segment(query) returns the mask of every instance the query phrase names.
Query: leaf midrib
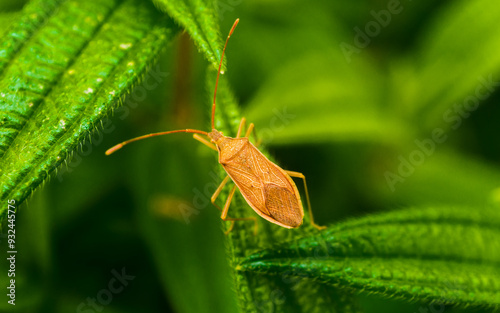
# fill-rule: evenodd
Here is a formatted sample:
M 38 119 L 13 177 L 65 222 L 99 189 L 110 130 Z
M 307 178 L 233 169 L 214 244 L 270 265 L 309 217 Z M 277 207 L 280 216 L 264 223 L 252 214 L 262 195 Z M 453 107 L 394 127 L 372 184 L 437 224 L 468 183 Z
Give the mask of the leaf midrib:
M 458 264 L 479 265 L 489 265 L 493 267 L 500 266 L 500 262 L 480 260 L 469 258 L 462 259 L 455 257 L 443 258 L 439 258 L 436 256 L 422 254 L 416 255 L 386 254 L 387 255 L 379 254 L 372 257 L 368 256 L 354 255 L 343 255 L 324 257 L 314 257 L 314 260 L 325 261 L 330 261 L 334 262 L 338 260 L 352 259 L 367 260 L 367 261 L 374 260 L 398 260 L 396 259 L 419 261 L 427 261 L 450 262 Z M 259 263 L 275 263 L 273 262 L 279 263 L 285 260 L 288 262 L 294 262 L 298 263 L 305 260 L 309 261 L 310 257 L 285 257 L 281 258 L 258 259 L 252 260 L 243 260 L 240 264 L 241 266 L 252 265 Z

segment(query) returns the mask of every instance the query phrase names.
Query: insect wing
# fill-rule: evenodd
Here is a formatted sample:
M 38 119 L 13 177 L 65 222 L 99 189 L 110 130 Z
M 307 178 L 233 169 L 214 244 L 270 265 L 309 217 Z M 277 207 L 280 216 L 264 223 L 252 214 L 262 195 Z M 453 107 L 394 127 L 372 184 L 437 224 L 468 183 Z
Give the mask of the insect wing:
M 232 158 L 221 164 L 239 189 L 241 193 L 248 203 L 258 215 L 271 222 L 287 228 L 294 228 L 302 225 L 303 214 L 303 210 L 299 194 L 295 185 L 289 176 L 280 168 L 269 160 L 254 146 L 249 142 Z

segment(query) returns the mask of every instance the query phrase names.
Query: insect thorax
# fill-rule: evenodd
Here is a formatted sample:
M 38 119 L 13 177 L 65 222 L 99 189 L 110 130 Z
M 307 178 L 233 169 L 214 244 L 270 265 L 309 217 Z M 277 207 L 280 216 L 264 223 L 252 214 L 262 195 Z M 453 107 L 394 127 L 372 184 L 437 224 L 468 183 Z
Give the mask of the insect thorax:
M 214 129 L 208 135 L 211 141 L 215 143 L 219 152 L 219 157 L 220 155 L 219 161 L 225 161 L 231 159 L 239 154 L 239 153 L 246 144 L 248 144 L 248 138 L 233 138 L 225 136 L 220 132 Z

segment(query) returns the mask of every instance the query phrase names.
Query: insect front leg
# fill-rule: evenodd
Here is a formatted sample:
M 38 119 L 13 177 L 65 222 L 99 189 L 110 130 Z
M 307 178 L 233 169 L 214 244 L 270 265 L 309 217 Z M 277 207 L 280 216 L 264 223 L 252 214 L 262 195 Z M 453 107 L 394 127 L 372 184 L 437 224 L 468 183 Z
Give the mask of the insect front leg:
M 216 151 L 218 151 L 214 144 L 213 144 L 204 138 L 197 134 L 195 134 L 194 133 L 193 138 L 199 141 L 210 148 Z
M 300 178 L 303 180 L 306 196 L 307 203 L 308 205 L 308 209 L 311 225 L 319 230 L 325 229 L 327 227 L 325 226 L 321 226 L 316 224 L 313 217 L 312 210 L 309 197 L 308 190 L 305 177 L 302 173 L 298 172 L 285 170 L 285 171 L 289 176 L 293 177 Z

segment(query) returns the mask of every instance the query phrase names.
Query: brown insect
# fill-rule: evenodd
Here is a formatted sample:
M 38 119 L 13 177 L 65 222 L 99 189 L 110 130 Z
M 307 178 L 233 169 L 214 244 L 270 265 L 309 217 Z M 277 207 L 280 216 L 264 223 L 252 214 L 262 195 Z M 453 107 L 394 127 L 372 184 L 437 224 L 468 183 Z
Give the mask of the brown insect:
M 214 93 L 211 122 L 212 132 L 190 129 L 176 130 L 149 134 L 128 140 L 113 147 L 106 151 L 106 156 L 111 154 L 129 143 L 151 137 L 176 133 L 195 133 L 193 137 L 214 150 L 218 151 L 219 161 L 228 175 L 224 179 L 211 198 L 211 202 L 222 212 L 221 216 L 223 220 L 233 222 L 227 233 L 232 229 L 236 220 L 254 220 L 256 229 L 257 225 L 256 217 L 242 218 L 230 218 L 226 216 L 237 186 L 247 202 L 256 213 L 270 222 L 286 228 L 296 228 L 302 224 L 304 212 L 299 193 L 295 184 L 290 176 L 303 179 L 310 217 L 312 225 L 320 230 L 325 227 L 314 224 L 305 177 L 302 173 L 284 170 L 273 163 L 256 148 L 248 139 L 249 135 L 253 132 L 254 137 L 258 142 L 253 123 L 250 123 L 243 138 L 241 136 L 247 120 L 242 118 L 235 138 L 225 136 L 214 128 L 214 121 L 217 89 L 223 58 L 228 41 L 239 21 L 238 18 L 234 23 L 227 37 L 219 66 Z M 223 209 L 219 208 L 214 202 L 230 178 L 235 184 L 229 194 Z M 199 134 L 209 137 L 210 141 L 198 135 Z

